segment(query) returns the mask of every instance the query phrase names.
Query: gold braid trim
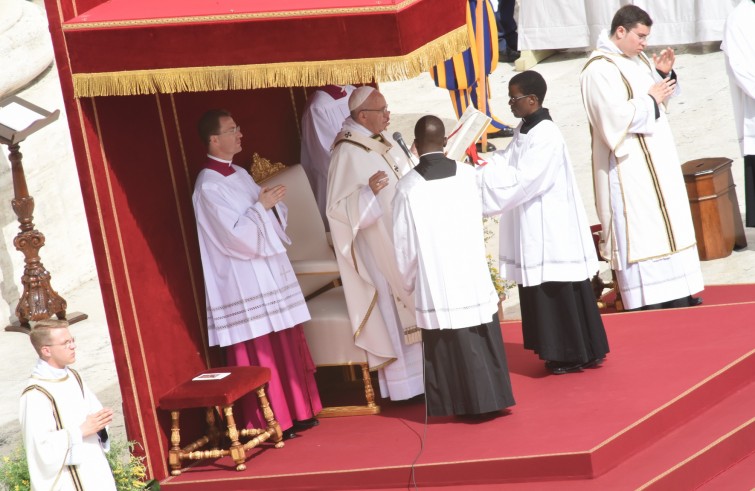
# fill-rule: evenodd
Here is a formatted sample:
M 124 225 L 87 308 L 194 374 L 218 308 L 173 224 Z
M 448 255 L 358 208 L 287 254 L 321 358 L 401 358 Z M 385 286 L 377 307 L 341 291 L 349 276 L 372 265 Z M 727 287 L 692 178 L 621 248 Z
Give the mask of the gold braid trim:
M 260 12 L 172 17 L 86 22 L 75 22 L 63 24 L 62 29 L 66 31 L 120 27 L 127 27 L 182 24 L 190 23 L 238 21 L 249 20 L 278 19 L 296 17 L 325 16 L 337 16 L 357 14 L 396 13 L 421 0 L 405 0 L 398 5 L 380 5 L 360 7 L 315 9 L 306 9 L 290 11 Z
M 186 92 L 258 89 L 262 88 L 304 86 L 310 87 L 331 84 L 363 84 L 375 81 L 393 81 L 413 78 L 470 46 L 465 25 L 456 29 L 403 56 L 338 60 L 223 66 L 194 67 L 73 74 L 74 94 L 75 98 L 107 96 L 120 96 Z

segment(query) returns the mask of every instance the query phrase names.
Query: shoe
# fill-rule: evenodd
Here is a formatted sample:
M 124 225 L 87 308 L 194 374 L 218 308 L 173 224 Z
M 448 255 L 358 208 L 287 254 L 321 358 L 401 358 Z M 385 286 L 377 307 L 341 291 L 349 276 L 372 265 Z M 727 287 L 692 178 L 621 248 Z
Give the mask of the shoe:
M 299 437 L 298 436 L 292 427 L 289 429 L 282 432 L 283 438 L 283 440 L 289 440 L 295 438 Z
M 293 429 L 297 431 L 301 431 L 306 430 L 319 425 L 319 420 L 314 417 L 308 419 L 299 421 L 294 420 L 293 425 Z
M 483 152 L 481 142 L 477 142 L 476 145 L 477 152 L 484 153 L 496 151 L 496 148 L 492 143 L 488 142 L 485 150 Z
M 689 296 L 680 298 L 662 303 L 662 308 L 666 309 L 669 308 L 683 308 L 693 306 L 702 305 L 703 301 L 701 297 L 692 297 L 690 294 Z
M 499 50 L 499 60 L 506 62 L 513 62 L 517 60 L 521 55 L 520 51 L 514 50 L 506 46 L 505 50 Z
M 545 364 L 546 368 L 554 375 L 561 375 L 563 374 L 581 372 L 582 370 L 582 364 L 575 364 L 572 362 L 568 362 L 546 361 Z
M 581 365 L 581 368 L 596 368 L 602 364 L 605 360 L 605 358 L 595 358 Z
M 510 127 L 505 127 L 493 133 L 488 133 L 487 136 L 489 138 L 502 138 L 513 137 L 514 131 L 514 129 Z

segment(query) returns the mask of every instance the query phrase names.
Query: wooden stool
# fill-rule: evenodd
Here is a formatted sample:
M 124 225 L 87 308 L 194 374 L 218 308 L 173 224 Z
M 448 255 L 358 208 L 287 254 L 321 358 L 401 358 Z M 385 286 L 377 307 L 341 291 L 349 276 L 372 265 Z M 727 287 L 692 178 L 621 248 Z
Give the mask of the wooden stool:
M 221 367 L 203 371 L 192 379 L 179 385 L 161 397 L 159 403 L 160 409 L 171 410 L 171 448 L 169 454 L 169 465 L 173 476 L 181 475 L 181 464 L 185 459 L 196 460 L 221 457 L 231 455 L 235 463 L 237 471 L 245 470 L 246 450 L 253 448 L 271 438 L 277 448 L 283 447 L 282 432 L 269 404 L 264 388 L 270 377 L 270 369 L 262 367 L 241 366 L 239 367 Z M 267 425 L 266 429 L 247 429 L 237 430 L 232 411 L 233 403 L 251 391 L 256 392 Z M 180 409 L 206 407 L 207 435 L 182 448 L 180 444 L 180 430 L 179 425 Z M 221 433 L 216 424 L 215 413 L 215 406 L 221 406 L 226 420 L 227 431 L 225 435 L 230 439 L 230 448 L 220 449 Z M 255 437 L 244 445 L 239 442 L 240 437 Z M 209 442 L 211 450 L 199 450 Z M 228 374 L 220 379 L 218 374 Z
M 746 247 L 747 244 L 731 171 L 732 159 L 721 158 L 706 158 L 689 161 L 683 164 L 682 168 L 693 220 L 699 256 L 701 260 L 707 260 L 728 257 L 733 249 Z

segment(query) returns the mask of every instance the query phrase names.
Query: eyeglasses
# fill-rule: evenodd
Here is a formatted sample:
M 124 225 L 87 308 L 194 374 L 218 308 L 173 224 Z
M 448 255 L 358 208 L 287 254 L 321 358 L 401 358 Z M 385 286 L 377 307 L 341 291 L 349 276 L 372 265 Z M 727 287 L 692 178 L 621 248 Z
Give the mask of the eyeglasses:
M 363 109 L 360 111 L 364 111 L 381 112 L 385 114 L 385 113 L 389 112 L 388 107 L 389 106 L 384 106 L 383 108 L 375 109 Z
M 241 131 L 241 127 L 237 125 L 219 133 L 217 135 L 230 133 L 231 134 L 235 134 Z
M 635 31 L 631 30 L 628 32 L 635 34 L 636 37 L 637 35 L 638 40 L 642 42 L 647 42 L 648 35 L 646 34 L 637 34 Z
M 529 94 L 527 95 L 523 95 L 509 98 L 508 103 L 511 104 L 512 104 L 521 99 L 531 96 L 535 95 L 533 94 Z
M 72 349 L 76 344 L 75 338 L 73 337 L 61 343 L 52 344 L 44 345 L 49 347 L 54 346 L 63 346 L 68 349 Z

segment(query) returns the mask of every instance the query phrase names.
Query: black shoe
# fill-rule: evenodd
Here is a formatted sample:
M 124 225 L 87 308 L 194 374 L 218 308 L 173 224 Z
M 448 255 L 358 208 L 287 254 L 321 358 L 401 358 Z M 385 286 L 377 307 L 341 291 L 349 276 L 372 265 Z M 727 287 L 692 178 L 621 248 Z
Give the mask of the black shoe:
M 605 358 L 595 358 L 581 365 L 581 368 L 596 368 L 602 364 L 605 360 Z
M 672 308 L 682 308 L 699 305 L 703 303 L 702 297 L 692 297 L 690 294 L 689 296 L 676 299 L 671 301 L 663 302 L 662 307 L 663 309 Z
M 582 364 L 570 362 L 546 361 L 545 364 L 546 368 L 554 375 L 561 375 L 563 374 L 581 372 L 582 370 Z
M 493 133 L 488 133 L 487 136 L 489 138 L 502 138 L 513 137 L 514 131 L 514 129 L 510 127 L 505 127 Z
M 308 419 L 299 421 L 294 420 L 293 425 L 293 429 L 297 431 L 301 431 L 306 430 L 319 425 L 319 420 L 314 417 Z
M 289 440 L 298 437 L 293 428 L 288 429 L 282 432 L 283 438 L 283 440 Z
M 499 60 L 505 62 L 513 62 L 517 60 L 521 55 L 520 51 L 514 50 L 507 46 L 504 50 L 499 50 Z
M 477 142 L 479 143 L 476 143 L 476 148 L 477 152 L 484 153 L 496 151 L 496 148 L 492 143 L 488 142 L 485 150 L 482 150 L 482 146 L 481 142 Z

